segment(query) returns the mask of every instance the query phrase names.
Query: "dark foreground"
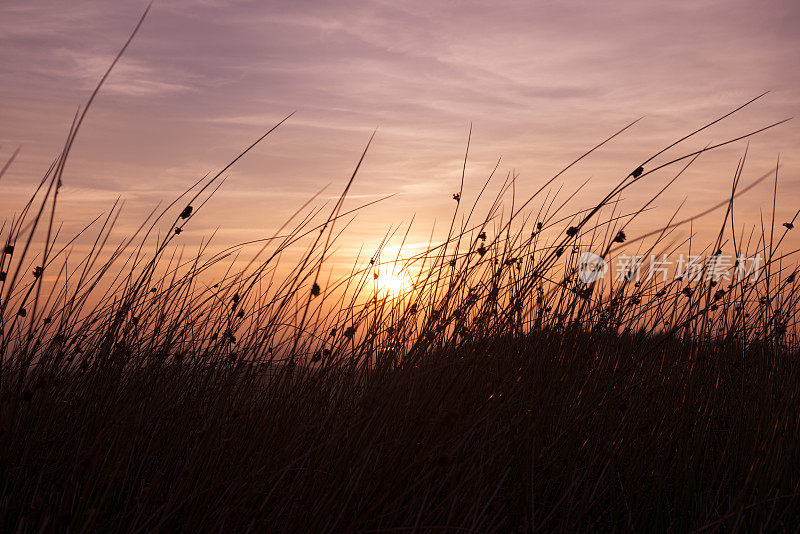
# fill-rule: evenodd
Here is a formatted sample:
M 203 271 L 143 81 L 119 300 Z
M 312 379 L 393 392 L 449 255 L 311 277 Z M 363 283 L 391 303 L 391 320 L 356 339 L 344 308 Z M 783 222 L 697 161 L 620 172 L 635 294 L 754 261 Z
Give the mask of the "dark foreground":
M 0 515 L 5 532 L 74 531 L 434 531 L 635 530 L 792 531 L 800 520 L 800 402 L 798 357 L 772 347 L 737 349 L 735 345 L 694 347 L 645 339 L 573 332 L 554 332 L 482 346 L 473 345 L 390 371 L 353 365 L 310 374 L 296 368 L 292 378 L 234 365 L 205 369 L 174 363 L 124 370 L 112 361 L 50 381 L 43 377 L 32 390 L 3 392 L 0 449 Z

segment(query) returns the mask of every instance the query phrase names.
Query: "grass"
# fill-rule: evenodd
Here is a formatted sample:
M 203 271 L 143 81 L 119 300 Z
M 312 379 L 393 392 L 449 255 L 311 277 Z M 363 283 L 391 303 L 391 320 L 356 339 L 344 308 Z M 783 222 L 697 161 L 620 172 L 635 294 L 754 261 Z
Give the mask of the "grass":
M 60 238 L 56 210 L 64 166 L 88 105 L 72 125 L 65 147 L 22 210 L 2 222 L 0 264 L 0 527 L 4 531 L 369 531 L 793 530 L 800 519 L 800 399 L 796 307 L 799 288 L 791 252 L 781 251 L 795 221 L 775 221 L 778 169 L 740 186 L 745 155 L 731 181 L 730 195 L 718 204 L 719 236 L 704 244 L 677 236 L 695 220 L 674 217 L 641 237 L 625 231 L 702 153 L 756 134 L 761 130 L 669 160 L 665 153 L 740 108 L 654 153 L 593 204 L 573 213 L 564 208 L 573 197 L 552 189 L 559 172 L 528 199 L 516 199 L 513 174 L 501 179 L 500 193 L 484 213 L 464 201 L 463 178 L 447 238 L 411 255 L 388 254 L 391 230 L 370 257 L 357 260 L 349 274 L 334 279 L 324 274 L 354 212 L 343 207 L 364 155 L 332 208 L 310 200 L 244 263 L 237 261 L 243 245 L 212 254 L 206 240 L 191 257 L 180 244 L 181 234 L 221 184 L 222 173 L 272 132 L 272 128 L 216 175 L 202 179 L 115 246 L 109 245 L 119 204 L 73 239 L 92 239 L 89 254 L 74 258 L 74 240 Z M 635 245 L 638 254 L 698 254 L 764 258 L 757 278 L 715 280 L 705 263 L 696 278 L 605 278 L 589 284 L 580 281 L 579 253 L 592 250 L 611 262 Z M 736 232 L 735 199 L 767 178 L 775 181 L 771 221 Z M 659 193 L 633 213 L 622 212 L 621 193 L 658 172 L 673 172 Z M 564 171 L 626 130 L 627 126 L 567 166 Z M 13 155 L 0 173 L 12 168 Z

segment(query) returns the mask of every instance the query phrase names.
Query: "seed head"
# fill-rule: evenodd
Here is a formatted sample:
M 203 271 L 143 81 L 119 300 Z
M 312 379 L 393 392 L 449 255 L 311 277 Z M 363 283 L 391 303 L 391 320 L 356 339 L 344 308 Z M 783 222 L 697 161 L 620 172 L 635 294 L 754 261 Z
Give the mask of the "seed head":
M 315 282 L 312 286 L 311 291 L 311 295 L 315 297 L 318 296 L 319 296 L 321 290 L 319 285 L 316 283 Z
M 181 220 L 182 219 L 187 219 L 191 216 L 193 211 L 193 207 L 191 205 L 187 205 L 183 210 L 180 215 Z

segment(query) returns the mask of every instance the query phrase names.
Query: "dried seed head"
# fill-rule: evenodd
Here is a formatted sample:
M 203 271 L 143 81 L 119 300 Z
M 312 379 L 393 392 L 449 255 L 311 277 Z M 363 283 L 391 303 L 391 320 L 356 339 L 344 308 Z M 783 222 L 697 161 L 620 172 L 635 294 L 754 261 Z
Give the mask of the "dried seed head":
M 644 170 L 644 168 L 640 166 L 638 168 L 631 172 L 630 176 L 634 177 L 632 178 L 637 178 L 643 174 Z
M 617 234 L 614 239 L 614 242 L 619 243 L 623 243 L 626 239 L 626 235 L 623 230 L 622 232 L 621 229 Z
M 315 297 L 320 295 L 320 290 L 321 292 L 320 286 L 316 283 L 315 282 L 312 286 L 311 291 L 311 295 Z
M 180 215 L 181 220 L 182 219 L 187 219 L 191 216 L 193 211 L 193 207 L 191 205 L 187 205 L 183 210 Z

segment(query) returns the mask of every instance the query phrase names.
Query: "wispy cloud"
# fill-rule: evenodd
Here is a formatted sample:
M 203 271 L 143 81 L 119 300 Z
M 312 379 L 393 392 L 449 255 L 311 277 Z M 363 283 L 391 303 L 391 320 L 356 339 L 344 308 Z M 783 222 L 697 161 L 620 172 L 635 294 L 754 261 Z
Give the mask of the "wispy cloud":
M 649 119 L 566 177 L 567 187 L 591 174 L 600 190 L 638 158 L 764 90 L 775 91 L 764 104 L 696 140 L 700 146 L 800 112 L 800 77 L 794 56 L 799 44 L 800 4 L 793 0 L 603 1 L 503 2 L 355 1 L 164 0 L 156 3 L 142 31 L 107 83 L 77 146 L 69 170 L 69 187 L 93 187 L 155 199 L 224 164 L 246 144 L 293 109 L 298 115 L 232 170 L 213 223 L 240 229 L 256 214 L 264 225 L 285 215 L 289 205 L 264 212 L 265 197 L 304 198 L 324 184 L 348 177 L 370 133 L 379 130 L 353 195 L 400 194 L 374 217 L 376 224 L 417 211 L 430 221 L 452 209 L 450 191 L 459 177 L 469 122 L 475 124 L 467 184 L 481 182 L 502 155 L 502 175 L 513 169 L 520 173 L 519 194 L 527 193 L 579 153 L 629 121 L 645 114 Z M 24 140 L 54 151 L 63 138 L 63 128 L 130 30 L 146 2 L 122 3 L 6 0 L 0 8 L 0 143 Z M 754 143 L 750 156 L 754 168 L 772 163 L 779 150 L 788 173 L 787 187 L 796 188 L 800 126 L 790 124 Z M 723 188 L 741 146 L 703 159 L 691 182 L 698 192 Z M 37 162 L 7 181 L 33 179 L 33 169 L 46 167 L 50 151 Z M 680 190 L 662 200 L 669 210 L 688 194 Z M 689 195 L 689 204 L 702 204 L 704 195 Z M 258 206 L 246 206 L 249 192 L 258 197 Z

